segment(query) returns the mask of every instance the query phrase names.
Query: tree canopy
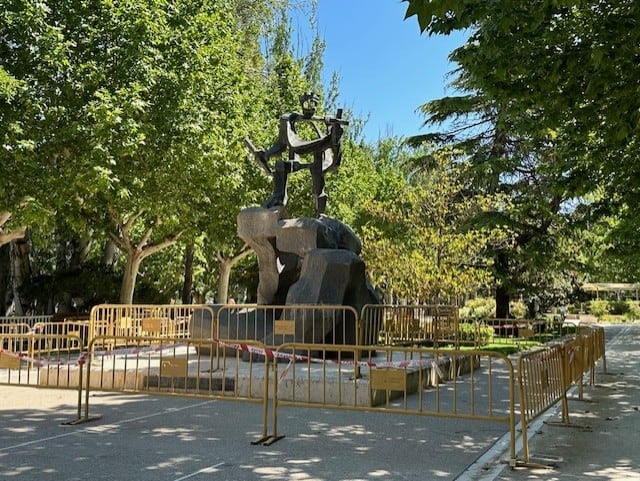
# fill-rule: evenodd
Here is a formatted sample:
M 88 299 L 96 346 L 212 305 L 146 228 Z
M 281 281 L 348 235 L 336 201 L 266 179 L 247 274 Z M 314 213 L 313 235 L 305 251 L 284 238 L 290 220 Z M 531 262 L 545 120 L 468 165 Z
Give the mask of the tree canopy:
M 57 2 L 54 8 L 43 2 L 13 1 L 3 9 L 0 53 L 2 64 L 0 118 L 4 127 L 0 163 L 9 182 L 1 197 L 7 212 L 18 212 L 21 199 L 35 198 L 51 217 L 66 218 L 69 226 L 104 234 L 126 255 L 127 263 L 120 299 L 130 303 L 140 262 L 147 256 L 174 243 L 181 235 L 191 235 L 206 223 L 229 217 L 228 205 L 238 201 L 236 186 L 241 183 L 242 137 L 256 113 L 251 107 L 258 82 L 253 72 L 258 46 L 257 34 L 250 43 L 245 28 L 250 19 L 240 5 L 224 0 L 157 2 L 126 1 L 117 3 L 97 1 Z
M 530 273 L 535 270 L 535 259 L 557 251 L 559 232 L 567 232 L 562 219 L 569 220 L 579 229 L 588 218 L 593 223 L 597 216 L 613 216 L 618 220 L 606 235 L 611 243 L 619 246 L 617 252 L 635 266 L 640 259 L 634 247 L 640 227 L 637 216 L 630 214 L 639 196 L 637 145 L 640 132 L 640 100 L 637 95 L 640 72 L 634 66 L 638 58 L 640 5 L 633 1 L 546 1 L 526 4 L 505 0 L 490 2 L 451 0 L 407 0 L 406 17 L 416 17 L 422 31 L 434 36 L 464 29 L 468 34 L 468 42 L 451 53 L 450 58 L 457 64 L 453 84 L 457 91 L 456 95 L 423 105 L 428 123 L 450 122 L 445 136 L 417 136 L 415 140 L 436 139 L 466 147 L 484 181 L 483 186 L 510 190 L 526 203 L 517 203 L 520 220 L 510 215 L 510 222 L 536 217 L 541 224 L 528 230 L 527 238 L 536 233 L 537 241 L 528 243 L 529 256 L 521 257 L 522 247 L 515 253 L 525 262 L 521 268 Z M 576 209 L 582 203 L 586 209 Z

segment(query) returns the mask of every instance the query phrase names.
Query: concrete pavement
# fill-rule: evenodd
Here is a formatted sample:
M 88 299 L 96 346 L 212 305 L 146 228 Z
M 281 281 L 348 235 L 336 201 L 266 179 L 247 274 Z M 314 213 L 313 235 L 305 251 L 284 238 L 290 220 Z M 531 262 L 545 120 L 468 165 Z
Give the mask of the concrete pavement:
M 578 392 L 575 388 L 570 392 L 569 409 L 570 421 L 573 427 L 560 426 L 561 414 L 559 406 L 551 409 L 534 424 L 530 431 L 529 448 L 530 460 L 548 468 L 542 469 L 526 467 L 512 469 L 495 461 L 495 457 L 500 455 L 502 448 L 498 447 L 490 450 L 459 477 L 459 481 L 471 480 L 486 481 L 513 481 L 536 480 L 571 481 L 581 480 L 600 481 L 625 481 L 640 480 L 640 324 L 605 326 L 607 371 L 603 374 L 602 363 L 598 362 L 595 386 L 585 388 L 583 400 L 578 399 Z
M 640 325 L 607 327 L 607 374 L 602 374 L 599 362 L 596 386 L 585 389 L 585 397 L 594 402 L 570 401 L 571 421 L 591 428 L 561 428 L 541 422 L 560 418 L 553 409 L 530 430 L 529 450 L 533 460 L 553 460 L 557 466 L 552 470 L 512 469 L 499 462 L 505 456 L 504 426 L 496 423 L 361 412 L 290 408 L 280 410 L 279 430 L 287 437 L 268 447 L 249 444 L 262 432 L 262 405 L 202 399 L 98 393 L 92 396 L 91 414 L 100 414 L 102 418 L 89 424 L 69 426 L 60 423 L 75 418 L 77 393 L 69 391 L 0 386 L 0 479 L 21 481 L 72 480 L 297 480 L 340 481 L 377 480 L 483 480 L 514 481 L 536 479 L 569 480 L 640 480 Z
M 606 346 L 607 374 L 603 374 L 599 362 L 595 386 L 584 389 L 584 401 L 578 400 L 575 391 L 569 402 L 570 421 L 577 426 L 568 428 L 546 422 L 540 423 L 529 442 L 530 455 L 544 464 L 548 461 L 556 466 L 552 469 L 503 469 L 494 480 L 499 481 L 544 480 L 570 481 L 587 479 L 591 481 L 623 481 L 640 480 L 640 324 L 624 326 L 607 326 L 607 342 Z M 561 421 L 560 414 L 557 410 L 545 421 Z

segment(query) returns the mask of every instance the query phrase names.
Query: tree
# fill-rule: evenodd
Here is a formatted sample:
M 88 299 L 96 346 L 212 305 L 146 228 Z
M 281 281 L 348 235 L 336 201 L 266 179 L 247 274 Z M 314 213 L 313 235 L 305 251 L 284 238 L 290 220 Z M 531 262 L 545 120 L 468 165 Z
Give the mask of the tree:
M 235 165 L 242 147 L 237 131 L 246 129 L 247 83 L 244 60 L 238 52 L 246 33 L 239 31 L 236 5 L 223 0 L 162 2 L 127 1 L 115 3 L 95 1 L 80 3 L 66 0 L 50 10 L 46 3 L 14 2 L 2 11 L 2 68 L 22 86 L 9 104 L 2 103 L 2 118 L 8 127 L 2 158 L 42 172 L 34 177 L 40 200 L 59 216 L 66 216 L 77 229 L 92 227 L 96 234 L 103 233 L 115 242 L 127 258 L 120 300 L 131 303 L 137 272 L 144 258 L 176 242 L 186 232 L 192 231 L 213 206 L 224 206 L 224 186 L 233 178 Z
M 540 146 L 553 146 L 554 155 L 543 163 L 549 172 L 555 171 L 556 182 L 549 188 L 569 192 L 574 197 L 586 196 L 595 188 L 604 189 L 591 205 L 593 210 L 607 216 L 620 216 L 619 228 L 609 240 L 620 247 L 617 251 L 631 263 L 638 262 L 637 250 L 623 248 L 633 244 L 640 227 L 637 216 L 632 214 L 640 189 L 637 156 L 638 137 L 640 133 L 640 100 L 636 94 L 640 73 L 635 66 L 640 35 L 636 20 L 640 17 L 640 5 L 632 0 L 592 1 L 547 1 L 525 4 L 504 0 L 493 2 L 465 2 L 458 0 L 408 0 L 407 17 L 416 16 L 422 30 L 432 34 L 447 34 L 455 30 L 469 29 L 469 41 L 450 55 L 459 65 L 459 74 L 464 76 L 466 86 L 501 107 L 503 114 L 509 117 L 517 135 Z
M 468 223 L 471 216 L 497 205 L 497 197 L 477 195 L 471 196 L 462 181 L 464 177 L 453 153 L 438 153 L 424 148 L 410 149 L 399 139 L 388 139 L 380 142 L 375 150 L 360 147 L 348 142 L 344 147 L 349 160 L 338 173 L 332 186 L 338 202 L 335 208 L 360 236 L 363 242 L 363 256 L 372 282 L 383 290 L 389 300 L 405 299 L 414 302 L 450 302 L 469 290 L 486 285 L 488 278 L 485 267 L 491 260 L 484 255 L 489 246 L 505 242 L 504 231 L 483 227 L 475 228 Z

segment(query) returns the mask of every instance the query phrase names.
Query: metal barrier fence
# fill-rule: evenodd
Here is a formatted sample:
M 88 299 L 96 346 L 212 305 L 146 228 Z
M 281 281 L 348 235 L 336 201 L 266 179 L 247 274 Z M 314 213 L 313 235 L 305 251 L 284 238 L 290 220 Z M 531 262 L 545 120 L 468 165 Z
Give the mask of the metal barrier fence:
M 523 445 L 523 463 L 515 459 L 515 418 L 514 369 L 511 359 L 497 352 L 384 345 L 433 339 L 434 346 L 441 341 L 439 321 L 457 328 L 457 313 L 443 313 L 438 306 L 384 306 L 363 308 L 363 322 L 359 323 L 356 311 L 344 306 L 275 306 L 263 307 L 230 305 L 220 307 L 217 312 L 208 306 L 143 306 L 103 305 L 93 309 L 89 326 L 75 322 L 35 324 L 20 323 L 0 324 L 0 384 L 78 389 L 78 422 L 89 421 L 90 391 L 101 390 L 160 395 L 196 396 L 263 403 L 263 434 L 259 442 L 271 443 L 281 437 L 278 433 L 278 409 L 283 406 L 316 407 L 494 421 L 509 424 L 511 466 L 530 464 L 526 430 L 532 421 L 558 402 L 562 403 L 562 423 L 569 425 L 567 391 L 574 385 L 583 386 L 584 374 L 590 372 L 593 385 L 596 363 L 601 359 L 607 369 L 603 328 L 582 325 L 575 336 L 556 345 L 521 354 L 516 364 Z M 273 398 L 273 430 L 268 434 L 268 399 Z M 375 336 L 376 345 L 350 344 L 345 340 L 362 340 Z M 238 341 L 238 333 L 251 334 L 263 340 Z M 136 335 L 103 334 L 99 331 L 130 332 Z M 408 330 L 417 319 L 419 331 Z M 84 325 L 89 342 L 85 351 Z M 151 331 L 158 336 L 142 336 Z
M 0 347 L 0 385 L 11 385 L 79 389 L 80 387 L 77 376 L 72 372 L 85 362 L 85 354 L 82 350 L 82 341 L 79 336 L 70 334 L 66 335 L 52 335 L 29 332 L 18 334 L 6 334 L 2 336 L 2 343 Z
M 11 352 L 22 352 L 22 337 L 32 331 L 28 323 L 0 323 L 0 349 L 5 349 Z
M 273 353 L 274 357 L 285 362 L 274 362 L 273 388 L 274 396 L 272 432 L 266 444 L 270 444 L 283 437 L 278 432 L 278 414 L 280 407 L 290 406 L 406 414 L 421 416 L 433 416 L 506 423 L 510 433 L 510 463 L 515 463 L 515 425 L 514 372 L 511 360 L 500 353 L 472 350 L 442 350 L 420 347 L 368 346 L 344 346 L 290 343 L 281 346 Z
M 89 320 L 66 320 L 64 321 L 58 321 L 38 322 L 31 329 L 33 333 L 41 334 L 51 336 L 59 336 L 63 338 L 69 335 L 73 337 L 79 337 L 82 341 L 82 347 L 86 346 L 88 338 L 89 328 Z
M 186 338 L 190 336 L 189 327 L 191 319 L 196 315 L 213 317 L 213 311 L 210 306 L 202 305 L 142 305 L 104 304 L 95 306 L 91 309 L 88 331 L 88 342 L 96 338 L 112 342 L 123 338 L 141 336 L 161 338 Z M 94 343 L 94 347 L 99 346 Z
M 252 340 L 225 342 L 213 339 L 186 339 L 178 337 L 96 336 L 90 342 L 88 348 L 90 360 L 82 383 L 84 387 L 84 413 L 78 420 L 82 422 L 91 420 L 89 413 L 90 393 L 94 391 L 107 391 L 157 395 L 172 395 L 213 398 L 261 403 L 263 407 L 263 437 L 255 442 L 261 442 L 267 435 L 267 416 L 269 389 L 269 356 L 263 356 L 259 359 L 250 356 L 243 361 L 243 353 L 254 349 L 265 353 L 265 345 Z M 82 411 L 80 399 L 78 411 Z
M 31 328 L 38 323 L 47 322 L 51 321 L 54 317 L 51 315 L 34 315 L 32 316 L 0 316 L 0 325 L 15 324 L 27 324 Z
M 459 326 L 459 310 L 457 306 L 435 305 L 364 305 L 360 316 L 361 334 L 358 344 L 367 345 L 404 345 L 427 344 L 437 347 L 441 344 L 451 344 L 456 347 L 460 347 Z
M 232 304 L 220 306 L 217 311 L 216 322 L 210 326 L 205 322 L 201 322 L 202 328 L 194 326 L 194 334 L 204 338 L 233 339 L 257 339 L 270 348 L 288 342 L 301 342 L 323 344 L 356 344 L 360 335 L 357 311 L 350 306 L 332 305 L 246 305 Z
M 589 369 L 589 385 L 595 385 L 595 366 L 598 361 L 602 360 L 603 368 L 603 372 L 607 373 L 606 364 L 605 339 L 604 329 L 602 327 L 590 325 L 580 325 L 578 328 L 577 333 L 579 337 L 583 338 L 585 353 L 585 363 Z
M 532 339 L 533 340 L 541 340 L 543 334 L 547 333 L 548 327 L 546 320 L 526 319 L 509 319 L 490 318 L 479 321 L 484 325 L 492 328 L 494 332 L 494 339 L 508 338 L 524 340 Z
M 591 327 L 580 334 L 559 344 L 521 354 L 518 359 L 518 380 L 523 448 L 523 466 L 537 466 L 530 462 L 527 431 L 529 425 L 557 402 L 561 402 L 562 425 L 570 427 L 567 392 L 574 385 L 579 386 L 579 398 L 582 399 L 584 374 L 590 372 L 593 379 L 596 361 L 604 358 L 604 330 L 599 327 Z

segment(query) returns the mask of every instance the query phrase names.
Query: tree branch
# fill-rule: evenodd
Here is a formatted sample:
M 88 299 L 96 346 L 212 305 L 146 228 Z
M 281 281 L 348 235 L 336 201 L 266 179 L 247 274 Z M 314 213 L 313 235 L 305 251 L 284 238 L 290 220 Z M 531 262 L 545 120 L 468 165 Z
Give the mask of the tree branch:
M 246 242 L 241 249 L 239 253 L 229 259 L 225 258 L 221 251 L 216 252 L 216 259 L 221 263 L 225 262 L 229 262 L 233 265 L 235 264 L 244 258 L 247 257 L 253 253 L 253 251 Z
M 9 221 L 12 215 L 12 213 L 7 211 L 3 211 L 5 212 L 0 212 L 0 229 Z
M 160 242 L 156 244 L 142 245 L 140 252 L 140 259 L 143 259 L 159 251 L 176 243 L 178 239 L 185 231 L 179 231 L 179 232 L 168 235 L 165 239 Z
M 0 233 L 0 246 L 7 244 L 15 240 L 24 238 L 26 235 L 26 228 L 22 227 L 5 233 Z

